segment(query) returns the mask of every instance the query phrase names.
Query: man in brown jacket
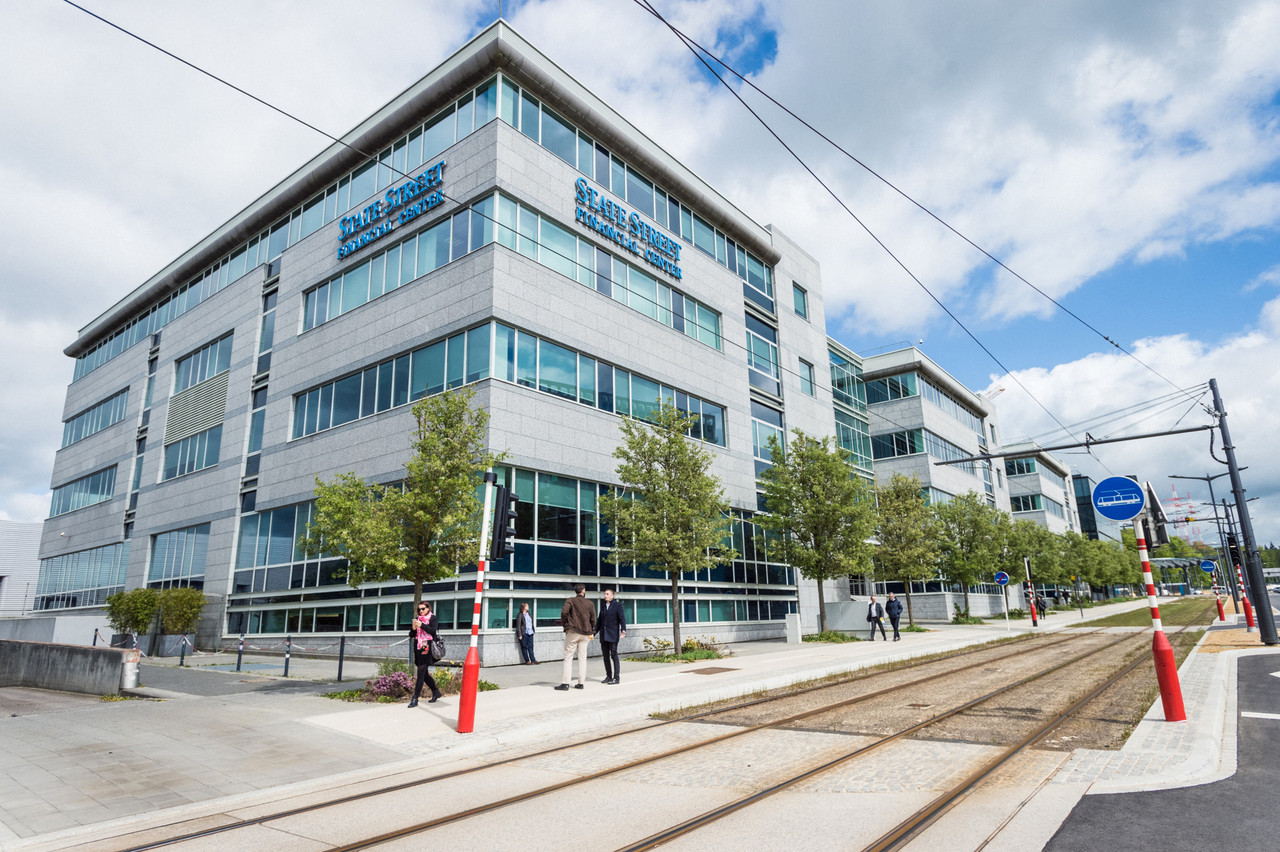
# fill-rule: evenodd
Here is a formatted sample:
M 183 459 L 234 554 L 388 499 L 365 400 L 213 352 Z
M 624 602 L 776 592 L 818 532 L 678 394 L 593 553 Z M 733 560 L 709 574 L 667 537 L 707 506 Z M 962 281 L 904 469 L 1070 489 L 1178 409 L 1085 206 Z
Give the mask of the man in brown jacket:
M 587 656 L 589 643 L 592 638 L 596 615 L 594 607 L 585 596 L 585 585 L 579 584 L 574 586 L 575 596 L 567 599 L 562 608 L 561 619 L 565 635 L 562 683 L 555 689 L 566 691 L 570 689 L 573 657 L 576 651 L 578 657 L 578 682 L 574 688 L 584 689 L 587 675 Z

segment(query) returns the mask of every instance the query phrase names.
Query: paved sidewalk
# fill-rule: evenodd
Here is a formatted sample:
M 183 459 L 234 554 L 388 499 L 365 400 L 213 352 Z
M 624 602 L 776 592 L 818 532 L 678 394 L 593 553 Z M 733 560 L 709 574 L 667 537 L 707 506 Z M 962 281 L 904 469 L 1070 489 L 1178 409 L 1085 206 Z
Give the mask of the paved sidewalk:
M 457 734 L 457 697 L 407 710 L 405 704 L 353 705 L 318 697 L 338 687 L 321 681 L 336 675 L 336 661 L 293 659 L 287 682 L 270 667 L 222 673 L 200 665 L 190 670 L 144 668 L 144 692 L 167 700 L 106 702 L 75 697 L 56 710 L 0 719 L 0 751 L 9 756 L 0 768 L 0 847 L 52 849 L 126 825 L 140 827 L 219 813 L 233 802 L 240 806 L 293 793 L 331 789 L 422 763 L 420 755 L 431 755 L 435 763 L 519 745 L 588 734 L 593 730 L 643 721 L 653 713 L 745 695 L 899 659 L 953 650 L 1007 635 L 1003 620 L 979 626 L 932 625 L 929 633 L 904 633 L 902 642 L 789 645 L 780 641 L 734 645 L 732 657 L 683 666 L 623 661 L 621 685 L 603 685 L 600 659 L 591 659 L 587 689 L 559 692 L 560 662 L 483 669 L 480 676 L 503 688 L 479 694 L 474 734 Z M 1059 612 L 1041 622 L 1041 632 L 1086 625 L 1076 612 Z M 1086 620 L 1146 606 L 1144 600 L 1087 609 Z M 373 664 L 348 661 L 343 677 L 358 681 L 372 674 Z M 245 655 L 245 664 L 279 667 L 282 660 Z M 1214 668 L 1203 677 L 1209 695 L 1224 673 Z M 1031 631 L 1029 619 L 1009 623 L 1011 633 Z M 1178 750 L 1188 744 L 1152 740 L 1151 747 Z M 0 690 L 0 707 L 9 715 L 7 690 Z M 222 663 L 204 655 L 195 662 Z

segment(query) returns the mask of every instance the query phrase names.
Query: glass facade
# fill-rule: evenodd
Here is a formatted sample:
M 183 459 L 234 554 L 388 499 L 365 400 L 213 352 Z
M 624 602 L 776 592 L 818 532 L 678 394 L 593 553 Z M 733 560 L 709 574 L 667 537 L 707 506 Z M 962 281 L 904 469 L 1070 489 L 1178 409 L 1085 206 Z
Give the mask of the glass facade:
M 229 369 L 233 339 L 233 335 L 229 334 L 211 343 L 192 353 L 177 360 L 175 367 L 175 380 L 174 395 L 217 375 Z
M 1030 474 L 1036 473 L 1039 469 L 1035 459 L 1031 458 L 1005 459 L 1005 469 L 1006 475 L 1011 476 Z
M 152 548 L 147 577 L 148 585 L 157 588 L 166 588 L 174 586 L 188 586 L 199 589 L 203 588 L 210 529 L 210 523 L 158 534 L 152 537 Z
M 724 407 L 501 323 L 487 323 L 295 395 L 292 438 L 300 438 L 489 377 L 510 382 L 611 413 L 652 421 L 664 400 L 696 419 L 689 436 L 713 444 L 725 446 Z
M 54 488 L 52 494 L 50 517 L 54 517 L 109 500 L 113 497 L 117 466 L 112 466 Z
M 41 560 L 34 609 L 41 610 L 101 605 L 109 595 L 123 591 L 130 546 L 128 541 L 117 543 Z
M 499 467 L 498 480 L 518 496 L 516 552 L 488 565 L 483 628 L 507 629 L 520 601 L 530 601 L 540 627 L 553 625 L 569 587 L 582 581 L 592 593 L 604 587 L 616 588 L 635 624 L 670 624 L 668 575 L 664 572 L 636 564 L 614 565 L 604 559 L 612 539 L 598 512 L 598 499 L 608 485 L 535 470 Z M 245 515 L 241 518 L 236 557 L 236 570 L 227 623 L 227 633 L 276 633 L 396 631 L 408 629 L 413 586 L 406 583 L 372 583 L 353 591 L 341 578 L 342 560 L 308 560 L 297 546 L 315 509 L 310 502 Z M 687 575 L 682 581 L 685 594 L 694 593 L 689 623 L 774 621 L 795 610 L 795 572 L 787 566 L 769 560 L 769 540 L 744 511 L 733 512 L 732 541 L 740 556 L 733 563 Z M 423 586 L 444 629 L 468 628 L 474 589 L 474 567 L 462 566 L 462 576 Z
M 128 398 L 128 387 L 64 422 L 62 446 L 64 447 L 97 433 L 123 420 L 127 408 Z
M 164 451 L 164 464 L 162 472 L 162 480 L 166 480 L 215 466 L 219 463 L 222 432 L 222 426 L 218 425 L 197 434 L 165 446 Z

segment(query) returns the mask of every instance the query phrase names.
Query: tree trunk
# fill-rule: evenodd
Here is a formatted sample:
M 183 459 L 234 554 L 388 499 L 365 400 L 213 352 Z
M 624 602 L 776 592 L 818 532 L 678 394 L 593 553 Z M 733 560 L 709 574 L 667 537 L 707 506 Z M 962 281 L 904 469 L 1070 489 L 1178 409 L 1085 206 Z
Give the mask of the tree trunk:
M 817 579 L 817 583 L 820 623 L 820 632 L 824 633 L 828 632 L 828 622 L 823 589 L 823 583 L 821 579 Z
M 678 586 L 680 573 L 674 570 L 670 572 L 671 584 L 673 634 L 674 646 L 672 653 L 679 654 L 682 650 L 682 643 L 680 627 L 680 607 Z
M 909 627 L 915 627 L 914 622 L 910 584 L 909 580 L 904 583 L 907 602 L 907 606 Z
M 970 615 L 969 584 L 963 584 L 964 616 L 969 617 Z

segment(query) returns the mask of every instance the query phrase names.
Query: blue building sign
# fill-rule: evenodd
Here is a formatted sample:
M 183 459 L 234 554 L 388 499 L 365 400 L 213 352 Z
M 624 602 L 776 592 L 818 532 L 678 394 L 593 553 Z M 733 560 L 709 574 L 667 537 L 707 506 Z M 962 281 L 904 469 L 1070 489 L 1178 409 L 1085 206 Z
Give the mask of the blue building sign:
M 1141 485 L 1127 477 L 1113 476 L 1100 481 L 1093 490 L 1092 499 L 1093 505 L 1097 513 L 1110 520 L 1119 522 L 1129 520 L 1140 514 L 1145 505 L 1145 493 Z
M 393 231 L 396 223 L 391 214 L 399 210 L 398 223 L 403 224 L 439 206 L 445 199 L 438 187 L 442 186 L 445 161 L 442 160 L 396 187 L 388 189 L 384 196 L 359 211 L 340 220 L 340 236 L 342 241 L 337 258 L 342 259 L 372 243 Z
M 629 212 L 621 205 L 589 186 L 585 178 L 578 178 L 575 184 L 576 221 L 634 255 L 643 258 L 646 262 L 676 279 L 682 279 L 682 272 L 679 266 L 681 243 L 647 222 L 636 212 Z

